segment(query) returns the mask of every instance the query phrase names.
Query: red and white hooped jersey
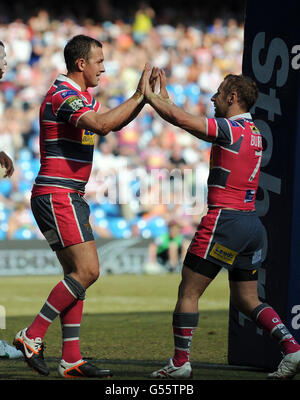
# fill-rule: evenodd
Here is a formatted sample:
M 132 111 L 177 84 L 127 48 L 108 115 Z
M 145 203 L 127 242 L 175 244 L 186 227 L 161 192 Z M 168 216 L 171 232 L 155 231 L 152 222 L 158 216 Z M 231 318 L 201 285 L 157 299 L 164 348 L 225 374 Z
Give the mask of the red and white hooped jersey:
M 40 109 L 40 158 L 41 166 L 33 187 L 32 192 L 33 197 L 46 194 L 62 192 L 76 192 L 83 195 L 91 172 L 92 166 L 95 134 L 77 127 L 79 119 L 85 114 L 92 111 L 98 112 L 100 105 L 88 91 L 82 92 L 80 86 L 64 75 L 59 75 L 45 97 Z
M 241 210 L 254 210 L 262 155 L 262 137 L 259 131 L 253 122 L 250 113 L 245 113 L 233 117 L 229 119 L 225 118 L 208 118 L 206 132 L 207 136 L 214 138 L 211 151 L 210 167 L 210 171 L 208 179 L 208 208 L 231 208 Z

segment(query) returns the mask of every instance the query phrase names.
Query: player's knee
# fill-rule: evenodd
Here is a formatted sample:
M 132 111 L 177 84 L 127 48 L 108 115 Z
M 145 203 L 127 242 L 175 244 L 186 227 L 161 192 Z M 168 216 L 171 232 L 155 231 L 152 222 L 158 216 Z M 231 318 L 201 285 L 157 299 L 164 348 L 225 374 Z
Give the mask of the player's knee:
M 98 267 L 93 268 L 90 273 L 90 279 L 92 283 L 96 282 L 99 277 L 100 273 L 99 269 L 99 265 L 96 266 Z
M 99 277 L 99 265 L 95 265 L 85 270 L 85 277 L 84 277 L 86 284 L 87 287 L 91 286 L 92 284 L 96 282 Z
M 190 285 L 183 281 L 179 284 L 178 297 L 180 299 L 187 298 L 191 300 L 198 300 L 201 294 L 200 289 L 197 287 L 193 285 Z

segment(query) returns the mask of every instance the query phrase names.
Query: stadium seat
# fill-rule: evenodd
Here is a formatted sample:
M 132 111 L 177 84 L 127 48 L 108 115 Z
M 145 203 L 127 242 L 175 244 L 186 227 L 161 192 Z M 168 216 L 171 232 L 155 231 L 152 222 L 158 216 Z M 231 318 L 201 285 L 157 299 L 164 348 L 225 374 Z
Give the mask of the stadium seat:
M 119 238 L 127 238 L 131 236 L 131 232 L 129 223 L 123 218 L 108 218 L 108 228 L 114 237 Z
M 32 157 L 32 155 L 31 151 L 27 148 L 24 148 L 20 150 L 18 156 L 18 161 L 19 163 L 25 161 L 31 161 Z
M 180 107 L 183 106 L 186 100 L 186 95 L 185 95 L 183 86 L 180 84 L 176 84 L 174 85 L 167 85 L 167 89 L 173 99 L 174 103 L 178 106 Z
M 12 190 L 12 182 L 8 179 L 2 179 L 0 182 L 0 192 L 3 196 L 8 197 Z
M 105 211 L 100 207 L 98 207 L 91 210 L 92 214 L 96 221 L 100 221 L 100 220 L 104 219 L 104 218 L 106 215 Z
M 188 99 L 192 104 L 198 104 L 200 98 L 200 94 L 201 94 L 199 86 L 196 84 L 195 84 L 192 83 L 185 86 L 184 92 Z
M 119 217 L 120 215 L 120 209 L 118 204 L 113 204 L 107 201 L 103 202 L 101 202 L 100 206 L 103 211 L 104 211 L 107 216 L 112 217 Z
M 136 224 L 138 227 L 143 238 L 150 238 L 159 236 L 164 233 L 168 231 L 168 227 L 166 221 L 161 217 L 154 217 L 149 220 L 147 220 L 142 218 L 131 221 L 131 225 Z
M 18 185 L 18 189 L 21 193 L 25 193 L 26 192 L 31 191 L 32 187 L 32 183 L 33 184 L 31 180 L 23 180 L 19 181 Z
M 5 240 L 6 238 L 6 232 L 3 228 L 3 225 L 5 224 L 0 224 L 0 240 Z
M 7 222 L 10 214 L 11 214 L 11 211 L 7 210 L 3 204 L 1 202 L 0 205 L 0 223 Z
M 36 234 L 29 229 L 27 228 L 20 228 L 14 233 L 12 238 L 18 240 L 24 240 L 35 239 L 37 238 Z

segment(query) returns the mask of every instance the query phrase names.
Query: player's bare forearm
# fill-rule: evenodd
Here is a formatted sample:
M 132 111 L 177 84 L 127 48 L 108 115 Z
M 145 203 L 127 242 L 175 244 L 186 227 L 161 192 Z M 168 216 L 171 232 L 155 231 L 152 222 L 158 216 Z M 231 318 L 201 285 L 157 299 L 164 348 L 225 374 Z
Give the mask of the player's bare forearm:
M 122 129 L 123 127 L 127 126 L 130 122 L 136 118 L 144 106 L 145 104 L 144 100 L 141 100 L 138 105 L 135 109 L 129 116 L 128 118 L 119 125 L 112 129 L 114 131 L 118 131 Z
M 101 115 L 102 123 L 105 125 L 103 134 L 105 135 L 111 131 L 116 131 L 121 129 L 132 121 L 139 113 L 144 106 L 143 95 L 140 91 L 136 91 L 134 95 L 123 103 L 116 107 L 117 108 L 112 109 L 106 113 Z
M 185 111 L 173 103 L 169 99 L 165 99 L 160 96 L 155 94 L 147 95 L 147 100 L 150 105 L 155 109 L 160 116 L 168 122 L 183 129 L 190 133 L 196 137 L 205 141 L 211 141 L 211 138 L 207 137 L 206 130 L 206 117 L 195 116 Z
M 143 94 L 137 90 L 133 96 L 115 108 L 100 114 L 95 112 L 90 112 L 86 114 L 80 119 L 78 123 L 78 127 L 89 130 L 101 136 L 106 136 L 109 132 L 118 130 L 120 129 L 134 119 L 140 111 L 144 105 L 143 100 Z

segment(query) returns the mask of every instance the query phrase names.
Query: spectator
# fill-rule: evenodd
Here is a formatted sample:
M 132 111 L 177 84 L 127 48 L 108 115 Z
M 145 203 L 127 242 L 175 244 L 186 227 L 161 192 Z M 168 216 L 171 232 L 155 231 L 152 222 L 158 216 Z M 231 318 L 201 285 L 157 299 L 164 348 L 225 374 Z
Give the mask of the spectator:
M 158 262 L 166 268 L 169 272 L 173 272 L 178 271 L 186 254 L 187 249 L 189 241 L 185 240 L 181 232 L 181 227 L 179 223 L 175 221 L 170 221 L 168 226 L 169 230 L 165 233 L 158 237 L 154 242 L 150 243 L 149 248 L 149 262 L 154 264 Z

